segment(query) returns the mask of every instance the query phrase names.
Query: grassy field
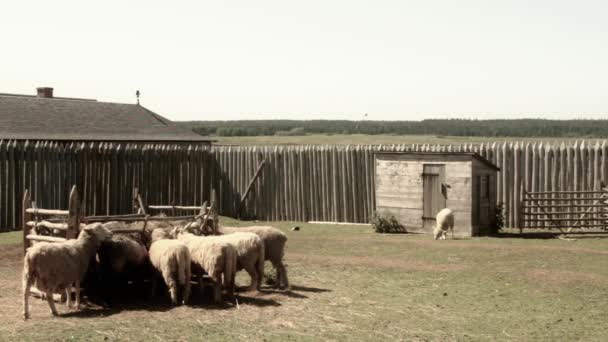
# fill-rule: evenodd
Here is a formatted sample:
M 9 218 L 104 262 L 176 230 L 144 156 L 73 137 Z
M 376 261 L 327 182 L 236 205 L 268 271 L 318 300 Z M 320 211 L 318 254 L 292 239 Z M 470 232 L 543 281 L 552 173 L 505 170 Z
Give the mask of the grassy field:
M 583 139 L 549 137 L 549 138 L 538 137 L 534 138 L 487 137 L 436 136 L 432 135 L 367 135 L 363 134 L 341 135 L 310 134 L 302 136 L 271 136 L 213 137 L 217 140 L 217 144 L 238 145 L 268 145 L 291 144 L 410 144 L 415 143 L 422 144 L 426 143 L 431 144 L 448 144 L 471 143 L 513 141 L 541 141 L 545 142 L 565 141 L 572 142 Z M 590 141 L 594 141 L 598 139 L 587 139 Z
M 2 260 L 0 267 L 0 340 L 5 341 L 86 341 L 189 341 L 210 340 L 308 341 L 327 340 L 403 340 L 424 341 L 483 340 L 604 341 L 608 339 L 606 316 L 608 309 L 608 239 L 582 237 L 575 241 L 502 237 L 436 241 L 422 235 L 379 235 L 366 226 L 318 225 L 286 222 L 273 224 L 288 233 L 289 241 L 286 259 L 293 288 L 291 292 L 276 291 L 265 287 L 261 293 L 241 293 L 238 306 L 217 307 L 203 304 L 196 297 L 192 306 L 171 308 L 164 301 L 156 302 L 135 299 L 108 309 L 92 306 L 81 312 L 68 311 L 60 305 L 64 317 L 52 318 L 45 302 L 33 300 L 32 319 L 24 323 L 21 317 L 20 281 L 22 251 L 19 242 L 19 233 L 0 234 Z M 296 232 L 288 228 L 297 224 L 302 228 Z M 239 283 L 247 278 L 239 275 Z

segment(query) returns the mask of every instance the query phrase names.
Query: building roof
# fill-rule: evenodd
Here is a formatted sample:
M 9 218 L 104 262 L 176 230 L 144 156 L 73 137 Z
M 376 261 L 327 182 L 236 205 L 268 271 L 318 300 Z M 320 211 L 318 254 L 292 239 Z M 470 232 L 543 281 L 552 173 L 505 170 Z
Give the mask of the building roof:
M 95 100 L 21 95 L 7 94 L 0 94 L 0 139 L 33 140 L 126 141 L 193 142 L 212 141 L 213 139 L 199 135 L 190 130 L 178 127 L 171 121 L 137 104 L 130 104 L 99 102 Z
M 397 154 L 401 155 L 424 156 L 431 156 L 436 158 L 441 156 L 452 157 L 461 157 L 469 159 L 476 159 L 485 165 L 497 171 L 500 171 L 500 168 L 487 159 L 477 153 L 473 152 L 425 152 L 419 151 L 389 152 L 385 152 L 379 151 L 374 154 L 383 154 L 392 155 Z

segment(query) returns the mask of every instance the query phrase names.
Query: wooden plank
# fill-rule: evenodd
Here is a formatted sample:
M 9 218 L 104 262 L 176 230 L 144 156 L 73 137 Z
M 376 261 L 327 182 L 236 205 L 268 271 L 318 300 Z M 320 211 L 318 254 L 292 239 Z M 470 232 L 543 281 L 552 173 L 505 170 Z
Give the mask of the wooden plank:
M 525 204 L 521 207 L 526 208 L 539 208 L 543 207 L 548 208 L 564 208 L 591 207 L 608 207 L 608 205 L 606 204 L 595 204 L 597 205 L 591 204 L 557 204 L 535 205 Z
M 67 240 L 67 239 L 60 237 L 56 237 L 41 235 L 35 235 L 31 234 L 26 236 L 26 239 L 30 241 L 52 242 L 62 242 Z
M 26 224 L 31 218 L 31 214 L 27 213 L 26 209 L 31 207 L 32 203 L 30 193 L 27 189 L 24 192 L 22 202 L 22 215 L 21 219 L 22 219 L 21 225 L 23 234 L 23 246 L 24 254 L 29 246 L 29 242 L 26 237 L 30 234 L 31 229 Z
M 530 198 L 525 198 L 521 200 L 525 202 L 532 201 L 536 201 L 551 202 L 560 201 L 560 202 L 564 200 L 563 198 L 559 198 L 539 197 L 528 197 Z M 599 200 L 603 200 L 607 198 L 603 197 L 596 197 L 598 196 L 592 197 L 587 196 L 583 197 L 582 198 L 586 201 Z
M 28 213 L 38 215 L 43 215 L 64 216 L 68 216 L 70 211 L 66 210 L 57 210 L 51 209 L 31 208 L 27 208 L 26 211 Z
M 150 205 L 149 204 L 148 209 L 163 210 L 183 210 L 194 211 L 198 211 L 202 208 L 199 206 L 191 206 L 171 205 Z
M 80 208 L 80 201 L 78 192 L 75 184 L 70 191 L 69 199 L 68 218 L 67 217 L 68 228 L 66 232 L 66 239 L 73 239 L 77 237 L 79 233 L 80 229 L 80 217 L 81 213 Z
M 39 222 L 33 221 L 27 221 L 26 224 L 29 227 L 33 227 L 37 228 L 38 227 L 42 227 L 52 229 L 67 230 L 68 228 L 68 224 L 66 223 L 54 223 L 47 221 L 37 221 Z
M 240 200 L 240 205 L 242 206 L 244 202 L 252 188 L 256 180 L 257 180 L 261 173 L 266 163 L 266 159 L 263 159 L 259 165 L 254 175 L 251 179 L 245 191 Z

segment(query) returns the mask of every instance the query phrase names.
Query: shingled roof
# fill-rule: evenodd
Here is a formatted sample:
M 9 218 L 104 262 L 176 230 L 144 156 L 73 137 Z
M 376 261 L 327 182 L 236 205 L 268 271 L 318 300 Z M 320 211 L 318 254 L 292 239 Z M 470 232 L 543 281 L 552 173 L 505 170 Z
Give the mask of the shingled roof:
M 138 104 L 129 104 L 100 102 L 93 100 L 52 97 L 52 89 L 49 97 L 7 94 L 0 94 L 0 138 L 5 139 L 101 141 L 194 142 L 212 141 L 211 138 L 199 135 L 190 130 L 178 127 L 171 121 L 153 112 Z

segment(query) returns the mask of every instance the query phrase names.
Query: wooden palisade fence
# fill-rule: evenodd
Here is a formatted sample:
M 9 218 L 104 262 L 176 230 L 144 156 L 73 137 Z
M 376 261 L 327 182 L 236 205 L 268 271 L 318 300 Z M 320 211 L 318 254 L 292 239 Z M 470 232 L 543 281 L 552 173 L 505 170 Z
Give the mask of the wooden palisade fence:
M 481 154 L 502 169 L 497 180 L 498 201 L 504 203 L 506 227 L 519 227 L 523 217 L 521 200 L 526 192 L 571 191 L 600 191 L 608 172 L 608 148 L 606 141 L 573 143 L 497 143 L 445 145 L 400 145 L 216 146 L 165 144 L 27 142 L 18 141 L 0 141 L 0 228 L 8 229 L 20 227 L 23 190 L 28 189 L 38 205 L 47 208 L 64 208 L 68 206 L 65 189 L 75 183 L 81 196 L 83 216 L 132 214 L 132 193 L 134 188 L 140 189 L 146 203 L 164 203 L 179 206 L 197 205 L 210 197 L 212 188 L 216 190 L 220 214 L 231 216 L 243 215 L 265 220 L 329 221 L 363 223 L 368 222 L 375 206 L 374 197 L 374 151 L 472 151 Z M 253 178 L 259 168 L 259 177 Z

